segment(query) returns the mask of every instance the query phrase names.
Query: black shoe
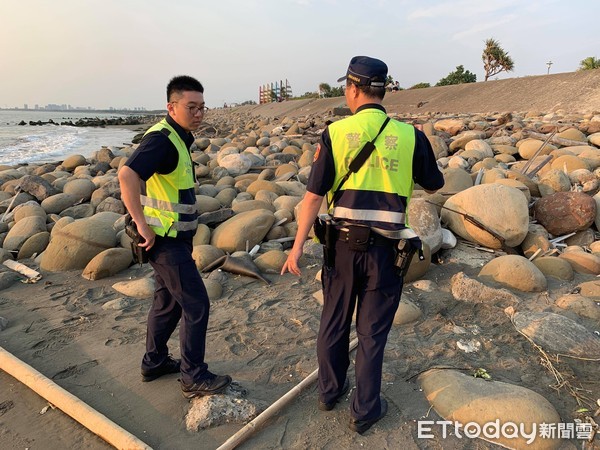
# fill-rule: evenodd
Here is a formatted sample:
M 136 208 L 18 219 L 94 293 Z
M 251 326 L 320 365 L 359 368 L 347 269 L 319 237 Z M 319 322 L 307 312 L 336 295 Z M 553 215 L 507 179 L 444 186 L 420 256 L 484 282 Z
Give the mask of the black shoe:
M 362 434 L 367 431 L 370 427 L 386 415 L 388 410 L 388 405 L 385 399 L 381 398 L 381 411 L 379 416 L 373 419 L 367 420 L 361 420 L 351 419 L 349 424 L 349 428 L 353 431 L 358 432 L 356 433 Z
M 345 396 L 349 389 L 349 382 L 347 378 L 346 378 L 341 391 L 332 401 L 327 403 L 323 402 L 320 399 L 318 402 L 318 406 L 319 410 L 324 411 L 328 411 L 332 410 L 340 399 L 344 396 Z
M 183 396 L 189 399 L 200 396 L 207 396 L 217 394 L 223 391 L 231 383 L 232 379 L 229 375 L 218 375 L 210 374 L 211 377 L 200 382 L 188 385 L 181 382 L 181 387 Z
M 149 382 L 154 380 L 162 376 L 167 374 L 178 373 L 180 372 L 180 359 L 175 359 L 168 355 L 166 359 L 159 367 L 152 369 L 146 369 L 142 368 L 141 373 L 143 382 Z

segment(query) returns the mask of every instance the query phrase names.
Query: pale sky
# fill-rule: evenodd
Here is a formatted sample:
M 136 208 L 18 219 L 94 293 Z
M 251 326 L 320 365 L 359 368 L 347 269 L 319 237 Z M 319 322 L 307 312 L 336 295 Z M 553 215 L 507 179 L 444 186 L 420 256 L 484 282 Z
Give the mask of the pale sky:
M 338 86 L 337 79 L 345 74 L 349 59 L 357 54 L 376 57 L 388 63 L 389 74 L 405 88 L 420 82 L 436 83 L 461 64 L 483 83 L 484 75 L 481 56 L 485 39 L 495 38 L 514 60 L 514 72 L 498 74 L 497 79 L 547 74 L 547 61 L 553 61 L 550 74 L 576 71 L 581 60 L 589 56 L 600 57 L 600 35 L 598 28 L 600 0 L 436 0 L 419 2 L 404 0 L 174 0 L 0 0 L 0 108 L 52 103 L 103 108 L 113 107 L 163 109 L 166 103 L 166 84 L 173 75 L 186 74 L 198 78 L 205 86 L 205 99 L 209 107 L 258 99 L 259 85 L 287 79 L 295 96 L 317 90 L 320 82 Z

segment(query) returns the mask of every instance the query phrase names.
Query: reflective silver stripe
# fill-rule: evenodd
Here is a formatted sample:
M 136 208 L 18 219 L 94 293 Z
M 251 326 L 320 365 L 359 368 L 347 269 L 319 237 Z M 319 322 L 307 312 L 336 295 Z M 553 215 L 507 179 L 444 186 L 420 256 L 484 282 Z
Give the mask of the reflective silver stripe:
M 355 220 L 370 221 L 403 224 L 405 223 L 405 214 L 396 212 L 375 210 L 370 210 L 354 209 L 336 206 L 333 211 L 333 216 L 337 218 L 343 218 Z
M 397 240 L 402 239 L 408 239 L 413 238 L 418 236 L 412 229 L 408 228 L 393 231 L 391 230 L 386 230 L 376 227 L 371 227 L 372 230 L 381 235 L 389 239 L 393 239 Z
M 402 239 L 408 239 L 413 238 L 419 236 L 410 228 L 405 228 L 397 230 L 388 230 L 373 226 L 370 226 L 371 230 L 380 235 L 389 239 L 397 240 Z M 356 225 L 355 223 L 342 220 L 338 220 L 335 224 L 339 226 L 344 227 Z M 341 230 L 348 231 L 348 228 L 340 228 Z
M 173 229 L 177 231 L 187 231 L 196 230 L 198 226 L 198 220 L 192 221 L 174 222 L 169 229 Z M 154 217 L 145 216 L 146 223 L 151 226 L 163 227 L 162 224 L 158 218 Z
M 142 206 L 147 206 L 156 209 L 184 214 L 195 214 L 197 211 L 196 205 L 184 204 L 168 202 L 168 201 L 151 198 L 142 194 L 140 197 Z

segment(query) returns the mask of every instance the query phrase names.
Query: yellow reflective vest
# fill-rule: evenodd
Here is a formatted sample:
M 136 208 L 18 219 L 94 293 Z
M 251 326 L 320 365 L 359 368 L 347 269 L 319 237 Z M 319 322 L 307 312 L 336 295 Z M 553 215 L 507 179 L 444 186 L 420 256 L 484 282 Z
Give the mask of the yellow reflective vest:
M 335 197 L 332 215 L 337 219 L 344 219 L 390 230 L 397 230 L 406 227 L 406 209 L 414 188 L 413 175 L 413 157 L 415 145 L 415 131 L 413 126 L 391 119 L 375 142 L 375 149 L 361 168 L 349 177 Z M 336 174 L 332 189 L 328 194 L 330 199 L 348 170 L 349 163 L 357 156 L 363 145 L 375 137 L 387 116 L 385 112 L 375 108 L 367 108 L 345 119 L 330 124 L 329 129 Z
M 147 130 L 145 134 L 158 131 L 166 135 L 177 150 L 178 154 L 178 164 L 174 171 L 168 174 L 155 173 L 146 181 L 146 195 L 141 196 L 145 220 L 157 235 L 161 236 L 176 237 L 179 231 L 194 231 L 197 227 L 197 209 L 195 203 L 180 203 L 180 199 L 187 199 L 191 202 L 195 198 L 193 194 L 195 181 L 191 156 L 184 142 L 174 128 L 164 119 Z M 191 190 L 193 195 L 180 195 L 187 190 Z

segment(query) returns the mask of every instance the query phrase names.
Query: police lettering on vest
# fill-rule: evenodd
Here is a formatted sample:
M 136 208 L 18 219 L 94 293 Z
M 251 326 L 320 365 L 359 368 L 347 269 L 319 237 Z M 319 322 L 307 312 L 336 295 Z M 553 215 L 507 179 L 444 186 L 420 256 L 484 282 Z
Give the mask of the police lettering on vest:
M 396 172 L 400 171 L 399 170 L 399 160 L 394 158 L 382 157 L 375 155 L 371 155 L 370 160 L 366 164 L 368 167 Z M 345 157 L 345 167 L 347 171 L 352 160 L 352 157 Z
M 406 227 L 406 208 L 414 187 L 412 167 L 415 143 L 414 127 L 392 119 L 375 142 L 375 149 L 366 163 L 355 173 L 351 174 L 337 196 L 333 213 L 335 218 L 360 222 L 390 230 L 398 230 Z M 329 199 L 348 170 L 349 163 L 357 156 L 364 144 L 376 136 L 386 117 L 386 113 L 377 109 L 365 109 L 341 121 L 335 122 L 329 125 L 336 176 L 332 190 L 328 193 Z

